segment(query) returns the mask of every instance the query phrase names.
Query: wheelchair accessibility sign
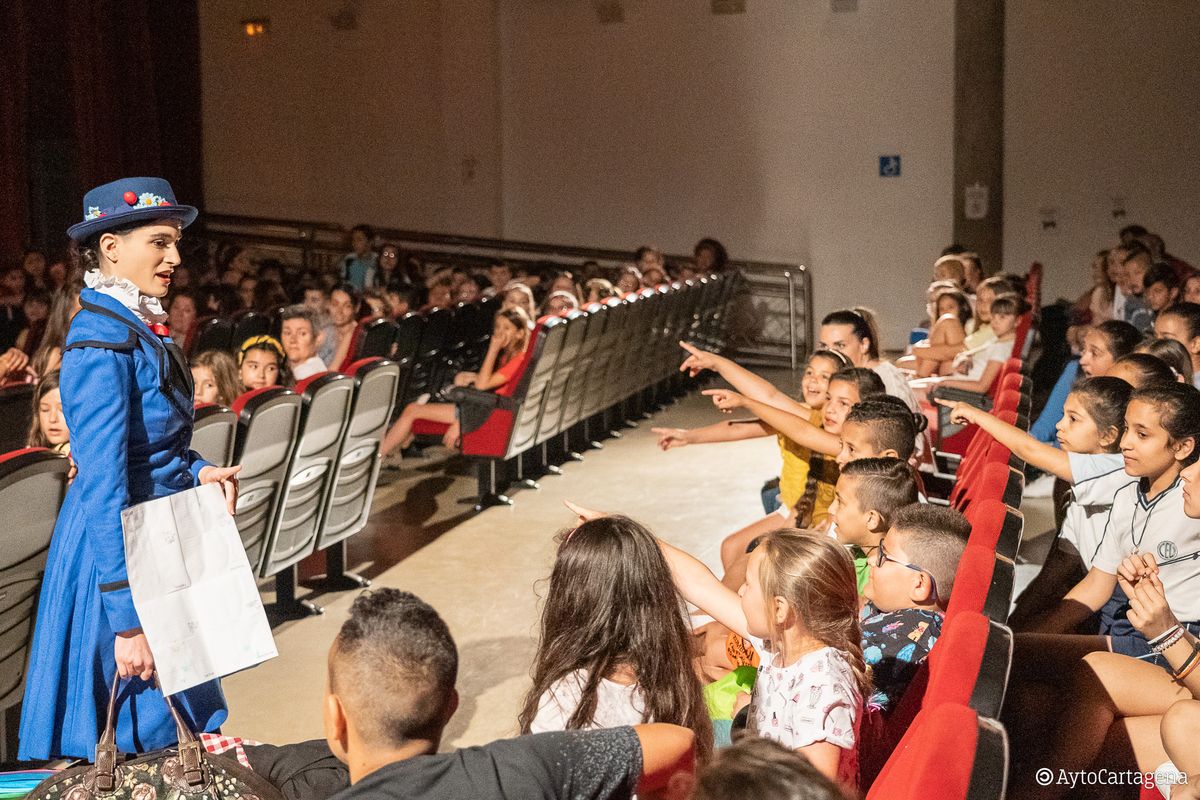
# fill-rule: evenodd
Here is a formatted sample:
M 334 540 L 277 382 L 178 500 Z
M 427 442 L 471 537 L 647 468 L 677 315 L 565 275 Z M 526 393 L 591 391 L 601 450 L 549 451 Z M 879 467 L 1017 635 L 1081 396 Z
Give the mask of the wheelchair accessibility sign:
M 880 177 L 899 177 L 901 174 L 901 155 L 881 155 L 879 158 L 879 173 Z

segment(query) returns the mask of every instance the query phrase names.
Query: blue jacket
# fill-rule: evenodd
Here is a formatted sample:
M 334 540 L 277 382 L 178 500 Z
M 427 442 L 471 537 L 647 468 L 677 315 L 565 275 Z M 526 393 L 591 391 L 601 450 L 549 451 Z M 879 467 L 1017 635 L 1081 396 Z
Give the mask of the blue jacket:
M 1030 430 L 1030 434 L 1036 439 L 1041 442 L 1057 446 L 1057 424 L 1064 414 L 1065 401 L 1076 381 L 1079 370 L 1079 359 L 1069 361 L 1054 386 L 1041 413 Z
M 160 338 L 118 301 L 88 288 L 81 293 L 82 308 L 71 324 L 62 356 L 60 391 L 78 473 L 68 492 L 55 527 L 40 598 L 22 713 L 19 758 L 29 759 L 65 756 L 93 758 L 97 735 L 98 708 L 106 699 L 115 671 L 114 634 L 140 627 L 128 585 L 120 513 L 127 506 L 194 487 L 206 462 L 189 449 L 192 427 L 192 385 L 190 371 L 181 351 L 167 338 Z M 175 743 L 175 727 L 157 690 L 136 678 L 124 685 L 117 726 L 117 745 L 123 752 L 143 752 Z M 217 680 L 176 695 L 176 702 L 195 730 L 214 730 L 226 717 L 225 703 Z

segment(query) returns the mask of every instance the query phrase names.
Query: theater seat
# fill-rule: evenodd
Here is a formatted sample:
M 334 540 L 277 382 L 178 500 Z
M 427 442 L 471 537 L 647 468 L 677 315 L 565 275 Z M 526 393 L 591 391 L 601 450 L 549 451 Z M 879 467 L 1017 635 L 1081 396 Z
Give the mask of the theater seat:
M 391 357 L 395 342 L 398 324 L 388 319 L 381 318 L 365 323 L 364 331 L 357 352 L 356 360 L 366 358 L 387 358 Z
M 299 426 L 278 509 L 272 526 L 259 573 L 261 577 L 277 576 L 276 610 L 288 613 L 321 613 L 314 604 L 296 602 L 294 565 L 315 550 L 321 523 L 347 428 L 354 389 L 354 380 L 340 373 L 324 372 L 309 377 L 296 384 L 294 391 L 301 399 Z
M 959 562 L 946 614 L 948 624 L 959 611 L 970 611 L 981 613 L 999 622 L 1006 622 L 1011 604 L 1014 576 L 1014 566 L 1012 561 L 996 555 L 991 549 L 968 543 Z
M 233 463 L 234 451 L 236 440 L 238 417 L 232 410 L 218 404 L 200 404 L 195 407 L 191 448 L 197 452 L 206 460 L 215 465 L 225 467 Z
M 233 352 L 242 342 L 234 342 L 234 324 L 232 320 L 220 317 L 210 316 L 197 321 L 189 355 L 214 350 L 226 352 Z
M 253 337 L 271 334 L 271 317 L 251 309 L 245 309 L 234 313 L 233 318 L 233 327 L 232 340 L 234 348 L 238 348 L 246 340 Z
M 14 711 L 23 694 L 27 656 L 33 630 L 35 609 L 54 525 L 67 489 L 70 460 L 43 448 L 27 448 L 0 454 L 0 507 L 3 511 L 5 524 L 0 527 L 0 763 L 15 760 L 15 751 L 10 751 L 10 745 L 15 744 L 16 718 Z
M 974 710 L 962 705 L 944 703 L 919 714 L 867 792 L 866 800 L 1000 800 L 1005 797 L 1008 773 L 1008 745 L 1006 733 L 998 722 L 978 715 Z
M 265 549 L 283 492 L 288 467 L 295 443 L 301 407 L 300 397 L 286 388 L 275 386 L 247 392 L 236 399 L 232 410 L 240 417 L 234 462 L 243 466 L 239 475 L 240 489 L 236 508 L 235 519 L 251 566 L 256 572 L 261 568 Z
M 318 550 L 328 549 L 361 530 L 366 524 L 380 467 L 380 444 L 390 422 L 399 389 L 401 370 L 395 362 L 379 359 L 366 359 L 350 365 L 345 372 L 355 384 L 346 433 L 338 455 L 336 472 L 326 500 L 317 545 Z M 343 553 L 340 548 L 334 548 L 327 557 L 331 560 Z M 330 574 L 335 574 L 334 566 L 329 566 Z

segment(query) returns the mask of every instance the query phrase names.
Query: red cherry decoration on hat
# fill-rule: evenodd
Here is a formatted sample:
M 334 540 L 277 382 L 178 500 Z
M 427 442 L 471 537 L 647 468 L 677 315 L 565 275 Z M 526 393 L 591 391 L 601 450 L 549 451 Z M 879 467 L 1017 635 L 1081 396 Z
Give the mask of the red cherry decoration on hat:
M 128 191 L 123 194 L 123 198 L 126 203 L 131 206 L 137 205 L 138 198 L 137 194 L 132 191 Z

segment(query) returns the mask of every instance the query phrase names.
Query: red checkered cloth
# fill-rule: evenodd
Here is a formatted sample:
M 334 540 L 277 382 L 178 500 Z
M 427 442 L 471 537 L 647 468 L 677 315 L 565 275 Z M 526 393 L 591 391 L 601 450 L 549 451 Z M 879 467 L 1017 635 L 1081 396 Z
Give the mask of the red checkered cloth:
M 243 745 L 252 746 L 258 746 L 259 742 L 238 737 L 231 737 L 213 733 L 201 733 L 198 738 L 207 752 L 215 754 L 223 754 L 233 751 L 238 762 L 248 768 L 252 768 L 243 748 Z

